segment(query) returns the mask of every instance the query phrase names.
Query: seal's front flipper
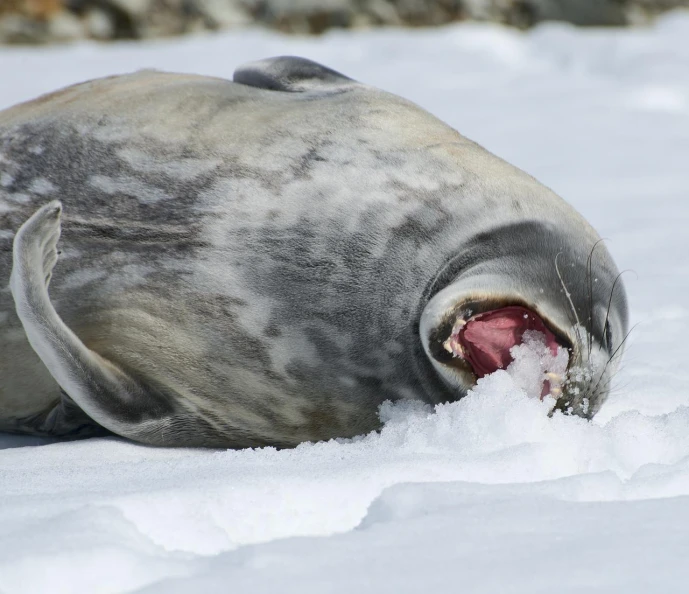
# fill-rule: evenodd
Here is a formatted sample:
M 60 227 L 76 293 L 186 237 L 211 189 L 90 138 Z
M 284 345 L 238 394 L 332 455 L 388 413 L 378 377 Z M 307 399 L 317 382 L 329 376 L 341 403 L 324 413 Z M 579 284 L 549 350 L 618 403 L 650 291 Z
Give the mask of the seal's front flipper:
M 164 432 L 160 430 L 174 414 L 174 401 L 160 391 L 144 385 L 107 360 L 87 348 L 58 315 L 49 298 L 48 285 L 58 257 L 56 247 L 60 234 L 61 203 L 53 201 L 40 209 L 22 225 L 14 239 L 13 254 L 13 266 L 10 283 L 16 309 L 30 344 L 64 392 L 90 417 L 104 427 L 118 434 L 140 441 L 164 445 Z M 44 421 L 49 425 L 51 421 L 50 412 Z
M 99 425 L 80 408 L 75 403 L 65 392 L 61 391 L 60 397 L 56 405 L 32 416 L 17 419 L 11 424 L 4 425 L 1 430 L 44 437 L 52 437 L 74 439 L 112 435 L 110 431 Z
M 241 66 L 236 69 L 233 76 L 233 82 L 264 89 L 285 92 L 330 91 L 342 90 L 360 84 L 334 70 L 312 61 L 304 58 L 289 56 L 281 56 L 249 63 Z

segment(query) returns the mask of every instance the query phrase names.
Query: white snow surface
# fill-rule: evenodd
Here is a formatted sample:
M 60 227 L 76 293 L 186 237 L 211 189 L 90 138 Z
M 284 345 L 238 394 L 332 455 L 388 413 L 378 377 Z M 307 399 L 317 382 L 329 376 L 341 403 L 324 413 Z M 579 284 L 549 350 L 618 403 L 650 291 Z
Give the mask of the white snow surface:
M 487 377 L 467 399 L 432 410 L 419 406 L 384 406 L 381 414 L 387 422 L 381 433 L 284 450 L 214 451 L 148 448 L 114 438 L 65 443 L 0 435 L 0 593 L 251 593 L 451 592 L 498 593 L 689 592 L 689 297 L 689 13 L 671 13 L 647 29 L 580 30 L 556 23 L 523 33 L 490 25 L 465 24 L 439 29 L 333 33 L 317 38 L 295 38 L 254 30 L 139 44 L 82 44 L 55 49 L 0 48 L 0 108 L 87 78 L 147 68 L 230 76 L 239 63 L 274 55 L 291 54 L 313 58 L 355 78 L 410 98 L 498 155 L 528 171 L 573 204 L 598 229 L 625 275 L 634 326 L 612 396 L 593 422 L 547 412 L 551 403 L 526 396 L 514 375 L 502 371 Z

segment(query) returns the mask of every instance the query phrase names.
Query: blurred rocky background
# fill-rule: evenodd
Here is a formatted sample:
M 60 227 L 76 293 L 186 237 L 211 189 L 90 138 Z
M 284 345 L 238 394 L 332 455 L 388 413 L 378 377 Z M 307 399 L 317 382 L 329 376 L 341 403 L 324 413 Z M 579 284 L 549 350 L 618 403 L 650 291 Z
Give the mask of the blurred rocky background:
M 144 39 L 177 35 L 193 31 L 222 29 L 256 24 L 285 32 L 301 34 L 318 34 L 333 28 L 362 28 L 388 25 L 401 26 L 432 26 L 465 20 L 493 21 L 525 29 L 546 20 L 564 21 L 581 26 L 622 26 L 647 22 L 660 12 L 679 7 L 689 7 L 689 0 L 0 0 L 0 43 L 35 44 L 58 42 L 87 38 L 102 40 L 129 39 Z

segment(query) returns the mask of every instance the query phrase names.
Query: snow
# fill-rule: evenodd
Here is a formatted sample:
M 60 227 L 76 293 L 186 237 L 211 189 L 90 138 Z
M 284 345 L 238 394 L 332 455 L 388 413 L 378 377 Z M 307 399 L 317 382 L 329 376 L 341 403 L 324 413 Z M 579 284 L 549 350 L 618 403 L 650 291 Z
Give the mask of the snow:
M 467 399 L 431 410 L 422 406 L 385 406 L 380 413 L 387 422 L 381 433 L 284 450 L 207 451 L 147 448 L 114 438 L 64 443 L 0 435 L 0 593 L 249 592 L 460 592 L 483 593 L 686 592 L 689 575 L 689 366 L 689 298 L 689 206 L 689 13 L 670 13 L 649 29 L 579 30 L 555 23 L 524 33 L 489 25 L 467 24 L 432 30 L 333 33 L 317 38 L 296 38 L 255 30 L 148 43 L 0 50 L 0 108 L 90 77 L 150 67 L 227 76 L 242 62 L 273 55 L 296 54 L 315 59 L 349 75 L 410 98 L 502 157 L 528 171 L 573 204 L 598 229 L 625 274 L 634 327 L 612 396 L 593 422 L 548 413 L 553 402 L 528 396 L 523 389 L 529 366 L 488 375 Z
M 553 354 L 550 348 L 546 343 L 546 338 L 542 333 L 534 331 L 526 331 L 522 338 L 522 344 L 513 346 L 510 350 L 513 361 L 505 371 L 512 378 L 515 388 L 522 391 L 526 395 L 533 398 L 540 398 L 542 395 L 544 379 L 548 377 L 549 394 L 554 395 L 552 390 L 560 390 L 567 373 L 567 366 L 569 357 L 566 349 L 558 346 L 556 354 Z M 476 388 L 480 390 L 479 396 L 483 398 L 491 398 L 491 392 L 486 391 L 481 385 Z M 581 373 L 580 369 L 573 369 L 574 373 Z M 502 373 L 498 371 L 494 375 Z M 553 400 L 552 405 L 556 405 Z

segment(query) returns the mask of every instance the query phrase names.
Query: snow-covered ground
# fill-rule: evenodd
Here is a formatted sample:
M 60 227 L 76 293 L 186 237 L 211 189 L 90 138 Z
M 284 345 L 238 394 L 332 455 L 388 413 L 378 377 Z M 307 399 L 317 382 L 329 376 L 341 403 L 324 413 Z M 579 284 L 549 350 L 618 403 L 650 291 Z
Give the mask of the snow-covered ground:
M 210 451 L 152 449 L 113 438 L 44 445 L 37 439 L 0 436 L 0 590 L 4 594 L 54 593 L 302 593 L 434 592 L 499 593 L 689 592 L 689 114 L 689 13 L 664 16 L 652 29 L 584 31 L 552 24 L 525 34 L 489 25 L 460 25 L 437 30 L 334 33 L 315 39 L 288 38 L 259 30 L 144 44 L 80 45 L 57 49 L 0 49 L 0 108 L 86 78 L 150 67 L 230 77 L 235 65 L 276 54 L 297 54 L 321 61 L 351 76 L 412 99 L 492 151 L 536 176 L 577 207 L 601 233 L 625 274 L 635 326 L 613 395 L 593 423 L 558 415 L 548 419 L 545 405 L 520 393 L 507 375 L 499 371 L 463 401 L 436 410 L 387 408 L 381 412 L 388 421 L 382 432 L 347 441 L 303 445 L 294 450 Z

